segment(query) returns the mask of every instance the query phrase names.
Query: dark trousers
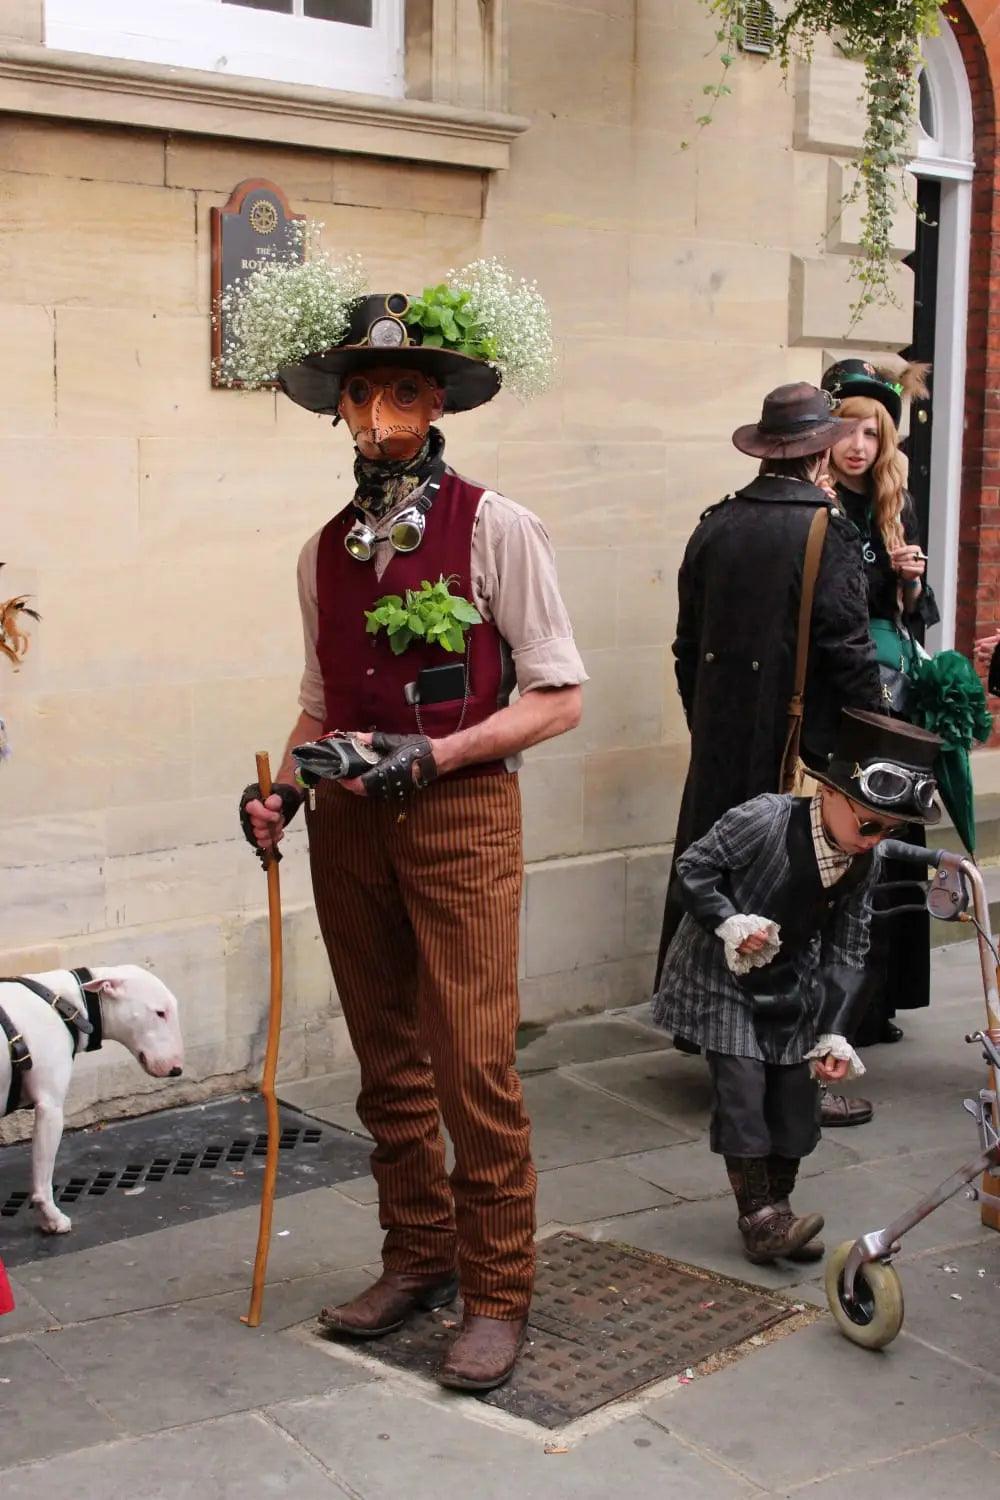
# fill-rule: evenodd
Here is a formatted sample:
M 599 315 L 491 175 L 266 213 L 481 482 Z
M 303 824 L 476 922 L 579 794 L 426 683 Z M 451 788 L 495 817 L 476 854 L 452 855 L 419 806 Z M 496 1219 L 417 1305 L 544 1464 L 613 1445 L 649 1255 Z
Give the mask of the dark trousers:
M 766 1158 L 772 1154 L 797 1160 L 813 1152 L 820 1139 L 819 1089 L 810 1075 L 808 1063 L 781 1065 L 709 1051 L 706 1055 L 712 1083 L 713 1099 L 710 1132 L 710 1150 L 727 1157 Z
M 358 1114 L 376 1143 L 370 1164 L 378 1187 L 386 1271 L 444 1275 L 458 1265 L 466 1311 L 508 1320 L 527 1314 L 533 1284 L 536 1177 L 530 1154 L 530 1128 L 514 1063 L 519 1009 L 517 962 L 522 865 L 520 797 L 517 776 L 503 774 L 440 782 L 415 795 L 401 822 L 394 807 L 371 798 L 359 798 L 328 781 L 317 787 L 315 811 L 307 812 L 312 876 L 318 918 L 361 1074 Z M 448 1180 L 441 1120 L 455 1145 L 455 1166 Z

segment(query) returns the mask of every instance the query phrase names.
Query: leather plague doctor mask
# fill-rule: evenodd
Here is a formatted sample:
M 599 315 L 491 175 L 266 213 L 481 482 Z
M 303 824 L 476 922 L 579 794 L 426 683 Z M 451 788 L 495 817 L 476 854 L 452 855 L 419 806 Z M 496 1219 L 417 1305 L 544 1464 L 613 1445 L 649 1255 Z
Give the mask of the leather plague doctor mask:
M 444 398 L 440 387 L 417 369 L 388 365 L 346 375 L 341 386 L 339 413 L 347 423 L 359 453 L 367 460 L 384 462 L 405 461 L 418 453 L 426 438 L 431 424 L 442 414 Z

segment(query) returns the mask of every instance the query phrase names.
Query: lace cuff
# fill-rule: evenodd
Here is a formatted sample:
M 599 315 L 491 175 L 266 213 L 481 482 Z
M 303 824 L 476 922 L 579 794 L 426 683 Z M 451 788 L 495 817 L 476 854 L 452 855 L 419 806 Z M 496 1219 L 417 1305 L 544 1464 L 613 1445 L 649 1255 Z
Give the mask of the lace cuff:
M 771 962 L 780 949 L 780 926 L 766 918 L 753 915 L 734 915 L 727 918 L 715 929 L 715 934 L 724 942 L 726 963 L 731 972 L 738 975 L 746 974 L 753 968 L 761 967 Z M 745 954 L 738 952 L 739 946 L 748 936 L 760 932 L 766 933 L 767 940 L 761 951 Z
M 804 1060 L 812 1062 L 820 1060 L 829 1055 L 838 1060 L 847 1060 L 849 1064 L 846 1079 L 854 1079 L 863 1076 L 866 1071 L 864 1064 L 854 1049 L 844 1036 L 832 1034 L 826 1034 L 818 1038 L 813 1048 L 806 1053 Z M 815 1077 L 815 1068 L 811 1066 L 810 1072 Z

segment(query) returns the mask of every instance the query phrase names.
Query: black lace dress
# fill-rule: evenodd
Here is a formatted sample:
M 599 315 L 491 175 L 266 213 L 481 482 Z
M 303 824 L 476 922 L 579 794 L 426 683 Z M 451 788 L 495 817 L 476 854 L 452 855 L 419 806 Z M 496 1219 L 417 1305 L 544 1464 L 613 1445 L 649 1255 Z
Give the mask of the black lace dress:
M 865 1046 L 879 1041 L 897 1010 L 927 1007 L 930 997 L 930 947 L 929 918 L 925 910 L 873 918 L 871 929 L 871 947 L 867 966 L 869 999 L 865 1018 L 854 1039 L 856 1045 Z M 837 484 L 838 501 L 858 531 L 861 542 L 871 618 L 889 620 L 901 625 L 922 643 L 925 629 L 940 620 L 932 589 L 925 583 L 914 609 L 905 609 L 907 590 L 903 591 L 904 610 L 899 611 L 899 576 L 893 571 L 884 541 L 872 517 L 868 498 Z M 873 890 L 873 902 L 876 912 L 882 907 L 918 901 L 917 893 L 881 891 L 880 886 L 913 878 L 912 867 L 885 861 L 880 882 Z M 902 518 L 905 542 L 923 544 L 911 499 L 907 495 Z M 921 825 L 907 825 L 899 837 L 908 842 L 923 845 L 927 842 Z

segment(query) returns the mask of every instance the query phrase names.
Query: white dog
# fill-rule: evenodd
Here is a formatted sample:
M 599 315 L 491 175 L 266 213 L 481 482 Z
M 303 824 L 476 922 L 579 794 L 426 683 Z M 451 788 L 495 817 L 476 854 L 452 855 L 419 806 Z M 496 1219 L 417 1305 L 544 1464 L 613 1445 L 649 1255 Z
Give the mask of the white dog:
M 32 1148 L 32 1206 L 37 1210 L 42 1231 L 53 1234 L 68 1233 L 72 1222 L 55 1204 L 52 1185 L 53 1169 L 63 1130 L 65 1098 L 69 1087 L 75 1053 L 79 1050 L 95 1050 L 103 1040 L 117 1041 L 131 1051 L 145 1071 L 153 1077 L 177 1077 L 183 1072 L 183 1048 L 176 998 L 160 979 L 133 964 L 89 970 L 49 971 L 24 977 L 50 994 L 47 999 L 19 980 L 0 980 L 0 1114 L 6 1112 L 13 1084 L 23 1106 L 35 1109 Z M 12 1063 L 12 1052 L 23 1054 L 26 1049 L 31 1065 Z M 81 1023 L 78 1033 L 72 1029 L 74 1018 Z

